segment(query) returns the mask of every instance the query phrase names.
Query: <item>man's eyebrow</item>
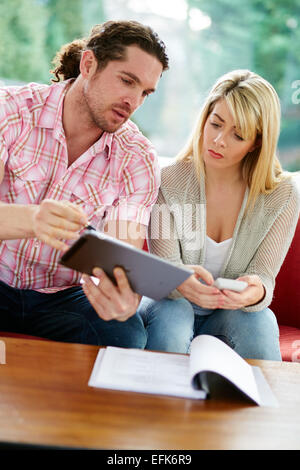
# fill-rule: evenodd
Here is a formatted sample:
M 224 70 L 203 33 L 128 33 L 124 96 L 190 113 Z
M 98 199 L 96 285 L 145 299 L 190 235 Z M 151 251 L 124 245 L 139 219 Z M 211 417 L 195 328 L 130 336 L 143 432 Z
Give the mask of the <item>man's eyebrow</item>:
M 126 75 L 132 79 L 138 84 L 141 84 L 141 80 L 134 74 L 130 72 L 125 71 L 121 71 L 121 73 Z M 145 90 L 150 93 L 151 92 L 155 92 L 155 89 L 154 88 L 150 88 L 150 89 Z

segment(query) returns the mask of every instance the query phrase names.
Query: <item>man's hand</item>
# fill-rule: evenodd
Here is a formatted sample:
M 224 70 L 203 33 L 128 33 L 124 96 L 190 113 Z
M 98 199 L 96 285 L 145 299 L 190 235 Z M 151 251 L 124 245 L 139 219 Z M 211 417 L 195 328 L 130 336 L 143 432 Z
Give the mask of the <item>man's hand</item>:
M 92 274 L 100 280 L 99 284 L 95 285 L 94 281 L 88 276 L 84 274 L 82 278 L 84 282 L 83 289 L 88 299 L 100 318 L 107 320 L 112 320 L 125 321 L 135 314 L 141 298 L 138 294 L 132 291 L 125 273 L 121 268 L 115 268 L 114 273 L 116 286 L 100 268 L 95 268 Z M 104 228 L 104 232 L 113 237 L 119 239 L 132 245 L 139 249 L 143 247 L 146 230 L 145 226 L 138 223 L 125 220 L 110 220 Z
M 40 205 L 36 206 L 33 215 L 32 225 L 35 237 L 46 243 L 57 250 L 65 251 L 70 247 L 62 240 L 76 240 L 79 236 L 79 232 L 87 223 L 87 218 L 82 209 L 78 206 L 68 201 L 58 201 L 49 199 L 45 199 Z
M 100 268 L 95 268 L 92 274 L 100 280 L 98 287 L 89 276 L 83 274 L 83 289 L 89 301 L 99 316 L 104 320 L 112 320 L 125 321 L 135 314 L 140 300 L 140 296 L 132 291 L 124 271 L 120 268 L 114 268 L 114 274 L 116 281 L 116 286 Z
M 258 275 L 247 275 L 239 278 L 236 280 L 244 281 L 248 283 L 248 287 L 246 289 L 239 293 L 229 290 L 223 290 L 220 308 L 231 310 L 235 310 L 252 305 L 256 304 L 262 300 L 265 294 L 265 290 L 261 280 Z
M 216 287 L 212 286 L 214 281 L 213 277 L 210 272 L 201 266 L 195 265 L 188 265 L 187 268 L 194 270 L 194 274 L 192 275 L 177 288 L 177 289 L 186 299 L 195 304 L 203 308 L 214 309 L 218 308 L 222 295 L 220 291 Z M 198 280 L 201 279 L 208 285 L 205 285 Z

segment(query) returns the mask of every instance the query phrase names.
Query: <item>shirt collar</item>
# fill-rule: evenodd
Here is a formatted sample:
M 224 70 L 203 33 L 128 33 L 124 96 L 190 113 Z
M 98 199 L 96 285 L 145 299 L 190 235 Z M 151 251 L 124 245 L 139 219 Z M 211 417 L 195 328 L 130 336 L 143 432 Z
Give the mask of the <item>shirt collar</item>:
M 62 117 L 63 103 L 68 86 L 68 84 L 74 79 L 70 79 L 50 86 L 50 92 L 47 97 L 37 120 L 37 127 L 53 129 L 53 133 L 54 137 L 59 139 L 61 138 L 65 140 L 65 136 L 62 121 Z M 90 149 L 93 156 L 95 156 L 100 153 L 105 152 L 105 157 L 108 161 L 111 155 L 111 151 L 114 133 L 103 132 L 101 136 Z
M 113 133 L 103 132 L 103 133 L 96 143 L 93 146 L 93 153 L 94 155 L 98 154 L 102 152 L 105 152 L 105 159 L 109 160 L 111 155 L 112 142 L 113 142 L 114 135 Z
M 49 90 L 48 95 L 45 100 L 36 123 L 37 127 L 53 129 L 56 129 L 61 126 L 62 128 L 62 114 L 63 102 L 67 88 L 67 84 L 71 81 L 69 80 L 62 82 L 49 86 Z

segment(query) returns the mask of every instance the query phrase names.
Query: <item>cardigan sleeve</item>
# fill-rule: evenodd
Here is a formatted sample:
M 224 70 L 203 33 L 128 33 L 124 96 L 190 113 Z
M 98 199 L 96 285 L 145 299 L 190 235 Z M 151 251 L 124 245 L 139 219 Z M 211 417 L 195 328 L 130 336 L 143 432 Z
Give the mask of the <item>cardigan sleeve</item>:
M 150 221 L 148 228 L 148 243 L 150 252 L 160 257 L 165 259 L 178 266 L 183 266 L 183 264 L 179 239 L 175 224 L 174 217 L 170 208 L 169 203 L 168 205 L 161 190 L 159 190 L 158 198 L 156 203 L 152 210 Z M 177 298 L 182 296 L 175 288 L 169 295 L 170 298 Z
M 175 225 L 174 217 L 170 208 L 169 204 L 167 204 L 161 190 L 159 190 L 158 198 L 155 205 L 152 210 L 148 231 L 148 237 L 149 249 L 158 256 L 178 265 L 182 265 L 181 252 L 177 231 Z
M 275 279 L 285 258 L 293 238 L 298 220 L 299 216 L 299 193 L 294 185 L 290 185 L 290 194 L 285 203 L 281 200 L 282 209 L 269 231 L 263 240 L 249 265 L 246 272 L 239 276 L 255 274 L 259 276 L 265 288 L 265 296 L 260 302 L 254 305 L 242 308 L 245 312 L 259 311 L 269 306 L 272 301 L 275 284 Z

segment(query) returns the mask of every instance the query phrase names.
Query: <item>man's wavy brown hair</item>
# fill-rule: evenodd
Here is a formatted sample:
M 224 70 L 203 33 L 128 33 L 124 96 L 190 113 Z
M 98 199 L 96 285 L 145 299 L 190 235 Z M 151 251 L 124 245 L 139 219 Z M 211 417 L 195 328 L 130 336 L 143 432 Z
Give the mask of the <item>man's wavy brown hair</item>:
M 51 80 L 54 82 L 75 78 L 80 74 L 80 66 L 81 52 L 84 50 L 92 50 L 96 57 L 99 65 L 99 69 L 104 69 L 108 62 L 115 60 L 124 60 L 126 52 L 126 47 L 132 45 L 136 45 L 146 52 L 156 57 L 161 63 L 164 71 L 168 69 L 168 59 L 165 44 L 151 28 L 135 21 L 108 21 L 104 23 L 94 26 L 88 38 L 77 39 L 70 43 L 63 46 L 54 58 L 53 63 L 55 68 L 50 72 L 56 76 Z

